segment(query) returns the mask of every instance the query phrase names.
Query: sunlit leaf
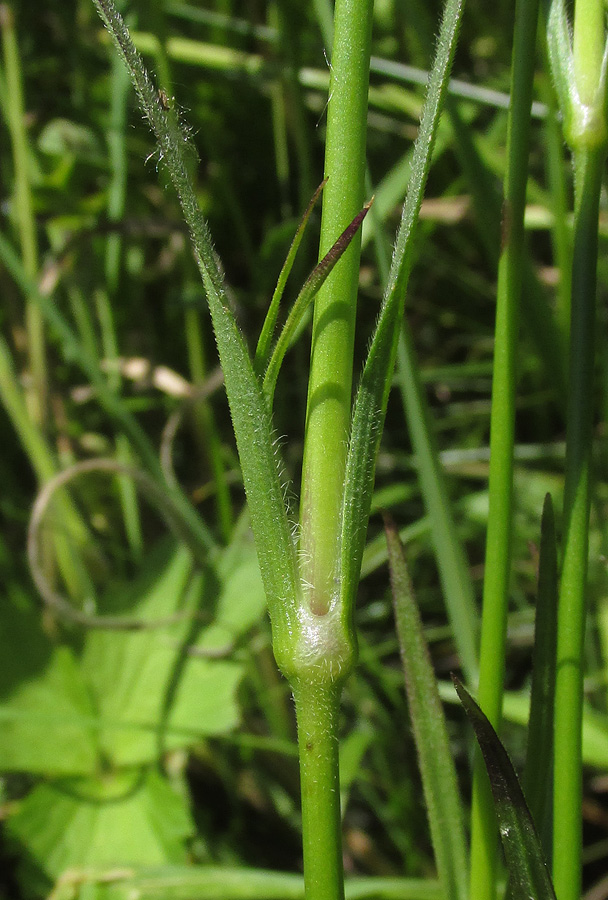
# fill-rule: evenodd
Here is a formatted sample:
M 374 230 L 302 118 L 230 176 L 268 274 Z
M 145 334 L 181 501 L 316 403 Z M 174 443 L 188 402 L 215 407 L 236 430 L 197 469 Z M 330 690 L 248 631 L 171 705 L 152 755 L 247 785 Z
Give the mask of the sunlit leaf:
M 195 830 L 186 802 L 157 770 L 149 769 L 86 779 L 67 779 L 38 786 L 22 801 L 16 814 L 9 819 L 7 829 L 13 850 L 19 853 L 18 867 L 20 882 L 31 896 L 46 896 L 51 883 L 69 870 L 110 869 L 115 872 L 136 865 L 156 865 L 185 863 L 187 858 L 186 841 Z

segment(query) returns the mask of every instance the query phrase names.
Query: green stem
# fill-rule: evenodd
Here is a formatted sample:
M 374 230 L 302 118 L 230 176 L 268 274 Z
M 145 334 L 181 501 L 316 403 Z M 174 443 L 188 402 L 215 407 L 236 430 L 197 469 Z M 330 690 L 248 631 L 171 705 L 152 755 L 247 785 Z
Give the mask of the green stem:
M 524 238 L 523 225 L 528 165 L 529 132 L 538 9 L 537 0 L 518 0 L 516 7 L 511 83 L 512 105 L 509 118 L 503 216 L 503 244 L 499 261 L 490 436 L 489 512 L 485 564 L 480 655 L 479 704 L 495 729 L 499 728 L 502 709 L 509 585 L 510 581 L 513 480 L 513 450 L 514 442 L 520 295 L 521 291 Z M 496 895 L 497 830 L 492 793 L 480 751 L 475 759 L 471 820 L 471 897 L 477 900 L 490 900 Z
M 315 305 L 303 467 L 301 511 L 303 580 L 312 587 L 311 609 L 322 614 L 329 608 L 339 564 L 338 540 L 351 409 L 354 327 L 359 272 L 360 236 L 356 236 L 317 295 Z M 372 0 L 337 0 L 335 11 L 335 32 L 329 95 L 325 166 L 325 176 L 329 179 L 324 191 L 320 247 L 321 259 L 363 206 L 367 106 L 372 10 Z
M 337 728 L 340 688 L 335 684 L 321 686 L 308 682 L 296 684 L 293 690 L 297 716 L 301 790 L 303 846 L 306 900 L 342 900 L 344 894 L 341 831 Z
M 573 65 L 575 86 L 581 103 L 586 107 L 597 110 L 598 102 L 598 93 L 605 42 L 605 7 L 601 0 L 576 0 L 574 7 L 573 49 Z
M 38 251 L 29 172 L 29 152 L 25 121 L 24 102 L 20 59 L 12 9 L 3 3 L 0 7 L 0 21 L 6 82 L 8 120 L 11 140 L 14 171 L 14 206 L 24 269 L 30 279 L 35 280 L 38 274 Z M 32 386 L 28 394 L 28 405 L 32 416 L 38 424 L 43 425 L 47 415 L 48 395 L 46 353 L 43 316 L 35 303 L 28 301 L 25 312 L 29 363 L 31 371 Z
M 604 149 L 575 156 L 577 178 L 570 337 L 570 376 L 567 421 L 567 440 L 564 509 L 564 544 L 558 617 L 557 669 L 555 696 L 555 760 L 554 807 L 556 811 L 554 827 L 553 864 L 555 888 L 559 900 L 579 900 L 581 887 L 582 815 L 582 747 L 581 734 L 583 691 L 583 660 L 590 496 L 590 461 L 591 449 L 595 306 L 598 236 L 598 220 L 601 179 L 605 153 Z

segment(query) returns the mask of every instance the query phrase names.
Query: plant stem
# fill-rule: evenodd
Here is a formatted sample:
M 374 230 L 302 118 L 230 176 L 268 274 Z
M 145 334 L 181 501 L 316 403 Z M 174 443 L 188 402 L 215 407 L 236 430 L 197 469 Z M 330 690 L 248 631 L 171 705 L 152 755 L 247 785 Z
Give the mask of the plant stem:
M 591 109 L 597 109 L 598 104 L 599 74 L 602 69 L 605 41 L 605 8 L 603 3 L 598 0 L 576 0 L 574 9 L 573 48 L 572 46 L 574 78 L 577 93 L 581 103 Z
M 29 172 L 29 153 L 26 129 L 23 91 L 19 52 L 12 8 L 3 3 L 0 7 L 0 20 L 6 81 L 8 121 L 11 140 L 14 171 L 14 206 L 23 263 L 28 278 L 35 280 L 38 274 L 38 251 Z M 35 303 L 28 301 L 25 312 L 29 361 L 32 385 L 28 393 L 28 406 L 35 423 L 44 425 L 47 415 L 48 396 L 46 351 L 43 316 Z
M 338 540 L 351 409 L 354 327 L 359 272 L 360 238 L 357 234 L 316 297 L 309 384 L 301 500 L 303 580 L 313 588 L 309 600 L 312 611 L 321 614 L 328 611 L 338 569 L 339 551 Z M 335 32 L 329 95 L 325 166 L 325 176 L 328 180 L 324 193 L 320 245 L 320 260 L 359 211 L 363 203 L 367 109 L 372 10 L 372 0 L 337 0 L 335 10 Z
M 554 883 L 559 900 L 579 900 L 581 885 L 582 817 L 582 748 L 581 733 L 583 690 L 583 655 L 590 499 L 590 464 L 591 448 L 595 305 L 597 261 L 599 201 L 605 150 L 575 154 L 576 181 L 574 253 L 573 259 L 567 437 L 564 512 L 564 543 L 558 619 L 557 667 L 555 697 L 555 759 L 554 808 L 557 812 L 554 824 L 553 857 Z
M 512 105 L 509 117 L 503 217 L 503 244 L 499 261 L 490 437 L 489 513 L 486 549 L 480 657 L 479 704 L 495 730 L 499 727 L 502 708 L 509 584 L 510 580 L 513 479 L 513 450 L 514 442 L 520 295 L 521 291 L 524 236 L 523 226 L 528 164 L 529 132 L 538 9 L 537 0 L 518 0 L 516 5 L 511 84 Z M 481 754 L 477 750 L 475 760 L 471 820 L 471 897 L 477 900 L 491 900 L 496 894 L 497 830 L 492 793 Z
M 310 682 L 295 684 L 293 691 L 297 716 L 300 766 L 303 846 L 306 900 L 342 900 L 344 893 L 341 832 L 337 725 L 339 706 L 340 686 L 333 684 L 320 686 Z

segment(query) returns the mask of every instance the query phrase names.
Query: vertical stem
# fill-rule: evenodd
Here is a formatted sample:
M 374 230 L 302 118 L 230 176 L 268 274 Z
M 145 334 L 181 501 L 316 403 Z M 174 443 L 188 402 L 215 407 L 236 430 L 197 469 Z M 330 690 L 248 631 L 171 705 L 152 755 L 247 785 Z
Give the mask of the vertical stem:
M 344 895 L 339 785 L 337 724 L 339 708 L 340 687 L 335 684 L 319 685 L 306 682 L 297 684 L 293 690 L 297 716 L 300 765 L 305 893 L 306 900 L 343 900 Z
M 14 168 L 14 205 L 24 270 L 29 279 L 36 281 L 38 274 L 38 251 L 29 176 L 29 154 L 24 115 L 24 103 L 20 60 L 12 9 L 5 3 L 0 8 L 0 20 L 8 102 L 7 106 Z M 46 353 L 43 318 L 40 310 L 35 302 L 28 302 L 25 310 L 29 362 L 32 380 L 32 388 L 28 396 L 30 412 L 35 422 L 42 426 L 46 419 L 48 399 Z
M 479 704 L 494 727 L 499 728 L 502 708 L 509 582 L 510 581 L 514 442 L 520 295 L 521 290 L 524 235 L 523 223 L 528 165 L 529 133 L 538 10 L 537 0 L 517 0 L 516 8 L 511 83 L 512 103 L 509 120 L 503 214 L 503 244 L 499 261 L 490 441 L 489 513 L 485 565 L 480 657 Z M 478 750 L 475 758 L 471 821 L 471 897 L 477 900 L 490 900 L 496 895 L 496 868 L 497 828 L 491 791 L 481 754 Z
M 318 294 L 315 305 L 302 482 L 301 537 L 304 582 L 312 586 L 311 609 L 321 614 L 329 608 L 337 568 L 339 523 L 351 409 L 354 327 L 359 270 L 360 239 L 357 235 Z M 372 12 L 373 0 L 337 0 L 334 21 L 335 32 L 332 58 L 326 144 L 325 175 L 328 179 L 324 192 L 320 247 L 320 258 L 328 251 L 335 240 L 360 210 L 363 203 L 367 109 Z
M 553 873 L 558 900 L 579 900 L 581 887 L 582 817 L 582 775 L 581 738 L 583 690 L 583 654 L 588 547 L 592 413 L 593 359 L 599 206 L 604 150 L 576 154 L 577 184 L 572 288 L 566 466 L 564 508 L 564 546 L 558 617 L 557 666 L 555 696 L 555 759 L 554 808 Z
M 576 0 L 574 7 L 573 49 L 573 67 L 576 90 L 581 103 L 586 107 L 597 108 L 598 102 L 599 76 L 602 69 L 605 41 L 605 5 L 599 0 Z

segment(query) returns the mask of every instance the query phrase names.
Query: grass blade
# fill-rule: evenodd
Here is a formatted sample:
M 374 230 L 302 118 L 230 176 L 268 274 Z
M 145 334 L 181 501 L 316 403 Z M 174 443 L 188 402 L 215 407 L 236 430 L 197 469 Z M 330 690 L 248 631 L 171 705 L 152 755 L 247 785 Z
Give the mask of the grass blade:
M 451 509 L 451 499 L 439 456 L 433 423 L 419 373 L 411 332 L 404 319 L 397 354 L 396 379 L 401 395 L 408 428 L 416 458 L 421 491 L 432 523 L 431 534 L 446 607 L 461 665 L 469 683 L 475 685 L 478 675 L 478 616 L 473 585 L 466 554 L 458 533 Z
M 261 377 L 270 360 L 271 346 L 283 292 L 312 211 L 327 181 L 325 178 L 315 192 L 311 199 L 299 225 L 280 273 L 258 342 L 254 359 L 254 368 L 257 375 Z
M 441 24 L 436 55 L 429 79 L 428 91 L 412 161 L 412 172 L 384 300 L 355 401 L 347 463 L 342 508 L 341 537 L 341 592 L 347 603 L 351 603 L 357 589 L 373 486 L 376 457 L 381 435 L 397 348 L 398 325 L 403 315 L 406 290 L 412 263 L 412 242 L 430 166 L 435 137 L 445 97 L 463 9 L 462 0 L 447 0 Z
M 385 516 L 385 525 L 389 556 L 389 563 L 395 618 L 408 699 L 439 876 L 444 888 L 446 900 L 466 900 L 468 889 L 468 865 L 464 827 L 456 777 L 443 710 L 432 665 L 407 570 L 403 548 L 394 522 Z
M 474 730 L 483 755 L 491 785 L 500 834 L 510 876 L 513 896 L 538 900 L 555 900 L 555 895 L 542 849 L 533 821 L 511 761 L 490 722 L 458 679 L 453 675 L 456 690 Z
M 546 762 L 553 759 L 553 718 L 556 663 L 558 578 L 555 526 L 551 497 L 547 493 L 542 514 L 537 604 L 533 658 L 531 699 L 527 749 L 524 773 L 524 789 L 528 803 L 539 832 L 547 858 L 551 852 L 551 830 L 552 766 Z
M 111 0 L 95 0 L 96 5 L 129 71 L 142 109 L 157 139 L 160 151 L 177 194 L 190 232 L 199 269 L 207 295 L 227 391 L 262 575 L 274 627 L 291 628 L 296 616 L 297 576 L 295 553 L 286 511 L 269 411 L 242 335 L 229 307 L 207 224 L 200 210 L 188 170 L 186 155 L 188 138 L 167 111 L 145 68 L 122 19 Z M 282 616 L 275 615 L 282 607 Z
M 273 351 L 264 376 L 263 385 L 265 394 L 271 407 L 279 370 L 287 350 L 308 307 L 361 226 L 364 219 L 373 201 L 373 197 L 363 208 L 343 232 L 320 262 L 315 267 L 308 277 L 293 305 L 288 317 Z

